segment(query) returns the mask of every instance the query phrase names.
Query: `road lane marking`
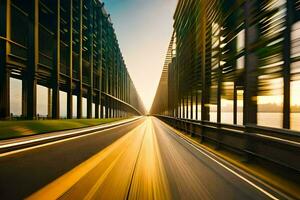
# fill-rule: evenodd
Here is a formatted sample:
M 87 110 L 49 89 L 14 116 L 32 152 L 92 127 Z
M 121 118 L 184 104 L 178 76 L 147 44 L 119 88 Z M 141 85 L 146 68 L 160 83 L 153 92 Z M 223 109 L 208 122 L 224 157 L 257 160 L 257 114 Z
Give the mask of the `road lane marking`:
M 215 159 L 211 156 L 208 154 L 213 154 L 209 152 L 201 147 L 197 146 L 187 139 L 187 137 L 185 136 L 180 132 L 164 122 L 163 123 L 160 119 L 159 122 L 162 122 L 163 126 L 164 125 L 172 131 L 170 132 L 176 133 L 173 135 L 175 135 L 183 141 L 185 142 L 201 153 L 207 157 L 211 160 L 218 164 L 225 169 L 241 179 L 264 194 L 270 198 L 274 200 L 278 200 L 280 199 L 276 197 L 270 193 L 254 183 L 236 172 L 225 165 L 219 161 Z M 221 159 L 220 157 L 219 159 Z
M 203 199 L 208 200 L 219 199 L 222 197 L 213 191 L 213 187 L 210 186 L 211 181 L 206 177 L 212 177 L 213 172 L 209 171 L 209 169 L 205 169 L 206 164 L 204 163 L 201 167 L 200 163 L 199 158 L 192 153 L 190 149 L 188 149 L 189 145 L 184 144 L 177 139 L 175 135 L 165 132 L 170 130 L 160 124 L 156 121 L 154 121 L 154 127 L 156 131 L 156 135 L 158 139 L 160 147 L 162 147 L 162 153 L 166 167 L 169 178 L 172 180 L 173 190 L 174 193 L 178 199 Z M 219 175 L 214 174 L 215 177 Z M 205 173 L 204 170 L 207 172 L 209 173 Z
M 144 126 L 144 123 L 136 127 L 116 141 L 98 153 L 87 160 L 83 162 L 71 170 L 52 182 L 36 192 L 27 198 L 31 200 L 40 199 L 46 200 L 51 199 L 57 199 L 61 197 L 65 194 L 89 172 L 94 169 L 104 160 L 109 157 L 113 152 L 116 157 L 117 158 L 122 155 L 116 151 L 125 143 L 129 141 L 128 140 L 133 134 L 136 130 Z M 108 165 L 112 167 L 114 166 Z
M 146 133 L 145 129 L 143 135 L 141 142 L 137 155 L 136 159 L 135 160 L 132 172 L 130 176 L 130 180 L 128 188 L 126 195 L 126 199 L 125 197 L 124 199 L 128 200 L 129 198 L 130 191 L 132 184 L 135 171 L 137 167 L 138 160 L 140 156 L 140 154 L 144 140 L 145 136 L 145 131 Z
M 109 128 L 104 129 L 99 131 L 89 133 L 82 135 L 80 135 L 72 137 L 59 140 L 50 142 L 43 144 L 36 145 L 31 147 L 26 147 L 22 149 L 10 151 L 5 153 L 2 153 L 0 154 L 0 158 L 3 157 L 27 151 L 34 149 L 37 149 L 43 147 L 48 146 L 59 143 L 66 142 L 72 140 L 78 139 L 84 137 L 90 136 L 96 134 L 98 134 L 102 132 L 112 130 L 116 128 L 122 127 L 130 124 L 136 121 L 130 121 L 130 122 L 116 126 Z M 70 134 L 65 134 L 67 135 L 71 135 L 75 133 L 68 133 Z M 52 135 L 50 138 L 51 139 Z M 76 133 L 78 133 L 77 131 Z M 20 144 L 22 144 L 21 142 Z
M 96 193 L 99 188 L 103 183 L 116 164 L 119 159 L 123 154 L 119 154 L 115 160 L 114 158 L 114 160 L 105 171 L 97 181 L 94 186 L 93 186 L 85 197 L 84 200 L 88 200 L 93 198 L 93 197 Z
M 128 199 L 164 199 L 166 200 L 171 199 L 171 194 L 169 185 L 167 177 L 165 170 L 160 153 L 158 143 L 153 129 L 152 118 L 147 118 L 146 124 L 147 124 L 145 136 L 143 142 L 142 148 L 137 162 L 137 166 L 134 174 L 132 183 L 128 197 Z

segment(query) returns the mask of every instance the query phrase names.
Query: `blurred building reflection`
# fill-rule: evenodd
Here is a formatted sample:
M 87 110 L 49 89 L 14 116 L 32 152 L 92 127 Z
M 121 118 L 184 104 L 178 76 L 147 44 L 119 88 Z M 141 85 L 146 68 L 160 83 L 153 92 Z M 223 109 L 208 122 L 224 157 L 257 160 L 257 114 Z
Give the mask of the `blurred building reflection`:
M 171 61 L 167 55 L 168 65 L 164 67 L 161 80 L 150 113 L 166 115 L 182 118 L 192 119 L 222 123 L 246 125 L 257 125 L 300 130 L 300 13 L 300 0 L 294 0 L 205 0 L 180 0 L 174 15 L 174 31 L 168 53 L 173 49 Z M 169 100 L 167 103 L 162 103 L 161 99 Z M 166 80 L 167 84 L 163 84 Z

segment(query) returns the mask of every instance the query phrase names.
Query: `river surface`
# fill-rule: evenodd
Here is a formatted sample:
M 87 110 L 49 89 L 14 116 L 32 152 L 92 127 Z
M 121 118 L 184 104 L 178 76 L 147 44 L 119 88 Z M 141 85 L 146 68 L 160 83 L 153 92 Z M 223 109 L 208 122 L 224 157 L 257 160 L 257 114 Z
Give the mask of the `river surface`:
M 282 128 L 283 120 L 283 114 L 281 113 L 269 112 L 271 113 L 263 112 L 259 112 L 257 116 L 258 124 L 258 125 L 263 126 L 278 128 Z M 300 131 L 300 113 L 291 113 L 291 130 Z M 221 115 L 221 122 L 223 123 L 232 124 L 233 122 L 233 114 L 230 112 L 222 112 Z M 237 115 L 237 123 L 242 126 L 243 121 L 243 117 L 242 112 L 238 112 Z M 210 112 L 210 121 L 215 122 L 217 121 L 217 113 L 215 112 Z

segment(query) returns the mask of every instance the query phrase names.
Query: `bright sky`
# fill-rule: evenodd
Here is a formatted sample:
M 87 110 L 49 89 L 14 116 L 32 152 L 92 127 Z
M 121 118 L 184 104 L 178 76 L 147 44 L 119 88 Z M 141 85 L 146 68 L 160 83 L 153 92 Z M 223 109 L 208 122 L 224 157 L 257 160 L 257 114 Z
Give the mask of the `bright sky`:
M 173 29 L 173 16 L 177 4 L 177 0 L 103 0 L 106 9 L 111 16 L 123 56 L 131 77 L 145 105 L 146 109 L 150 109 L 158 84 L 167 50 Z

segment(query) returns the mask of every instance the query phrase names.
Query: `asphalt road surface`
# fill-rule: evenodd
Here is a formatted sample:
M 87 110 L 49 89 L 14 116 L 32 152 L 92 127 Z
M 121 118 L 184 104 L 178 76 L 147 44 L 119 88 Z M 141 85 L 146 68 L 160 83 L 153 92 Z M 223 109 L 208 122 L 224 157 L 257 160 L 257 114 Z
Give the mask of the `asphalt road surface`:
M 190 143 L 180 137 L 173 129 L 154 117 L 145 117 L 135 122 L 108 130 L 76 139 L 64 141 L 50 145 L 31 149 L 22 152 L 18 152 L 0 157 L 0 199 L 22 199 L 26 197 L 30 199 L 140 199 L 235 199 L 241 200 L 250 199 L 276 199 L 276 195 L 241 175 L 225 164 L 215 159 L 206 152 L 200 150 Z

